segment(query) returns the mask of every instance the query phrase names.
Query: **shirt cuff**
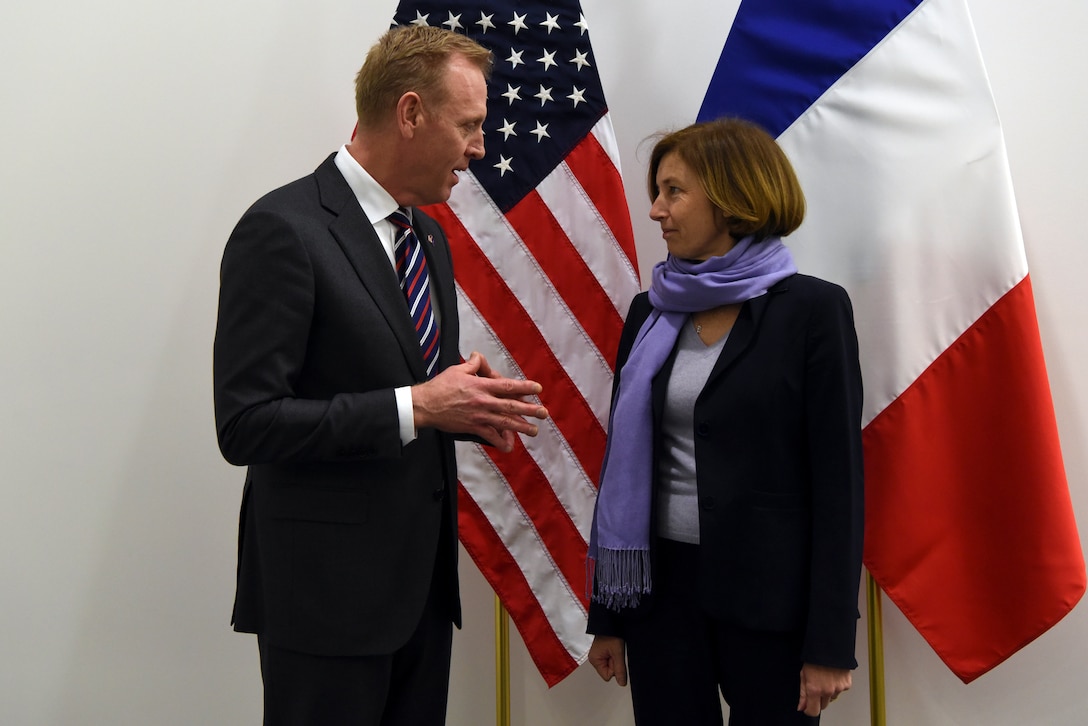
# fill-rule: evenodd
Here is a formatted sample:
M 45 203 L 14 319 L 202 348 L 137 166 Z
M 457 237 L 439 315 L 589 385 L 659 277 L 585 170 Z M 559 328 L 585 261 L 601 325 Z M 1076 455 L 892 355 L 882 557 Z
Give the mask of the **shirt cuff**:
M 394 389 L 398 412 L 400 437 L 402 445 L 406 445 L 417 438 L 417 434 L 414 423 L 414 412 L 411 388 L 406 386 Z

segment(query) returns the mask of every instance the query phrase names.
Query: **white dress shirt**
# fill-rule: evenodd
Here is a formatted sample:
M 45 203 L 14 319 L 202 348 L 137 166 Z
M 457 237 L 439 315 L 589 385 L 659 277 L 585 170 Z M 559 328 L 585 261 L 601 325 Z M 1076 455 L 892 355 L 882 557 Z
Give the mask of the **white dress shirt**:
M 395 200 L 351 155 L 346 146 L 342 146 L 335 157 L 334 162 L 351 189 L 381 242 L 392 269 L 396 272 L 394 254 L 396 228 L 387 218 L 400 207 Z M 400 437 L 403 445 L 418 437 L 414 424 L 414 411 L 410 386 L 394 389 L 398 410 Z M 437 304 L 432 295 L 432 307 L 438 320 Z

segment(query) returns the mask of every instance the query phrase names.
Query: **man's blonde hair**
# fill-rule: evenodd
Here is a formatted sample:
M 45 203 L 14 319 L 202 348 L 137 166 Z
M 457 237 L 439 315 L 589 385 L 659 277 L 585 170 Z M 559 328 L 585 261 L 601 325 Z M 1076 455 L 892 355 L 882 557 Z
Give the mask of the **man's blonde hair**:
M 398 26 L 387 31 L 370 50 L 355 80 L 357 114 L 360 126 L 372 128 L 391 115 L 402 95 L 410 91 L 417 93 L 425 102 L 439 106 L 446 101 L 446 93 L 443 83 L 447 62 L 454 56 L 461 56 L 479 68 L 486 80 L 490 74 L 493 62 L 491 52 L 465 36 L 444 29 L 427 26 Z

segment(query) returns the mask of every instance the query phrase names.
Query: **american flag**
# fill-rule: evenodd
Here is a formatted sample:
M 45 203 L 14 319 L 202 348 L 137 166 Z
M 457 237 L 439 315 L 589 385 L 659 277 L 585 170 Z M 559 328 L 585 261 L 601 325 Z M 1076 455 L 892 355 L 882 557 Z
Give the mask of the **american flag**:
M 588 25 L 578 2 L 401 2 L 393 25 L 424 24 L 464 33 L 492 51 L 496 65 L 489 84 L 484 158 L 474 161 L 446 204 L 426 208 L 447 231 L 455 260 L 463 351 L 479 350 L 500 372 L 541 382 L 544 402 L 552 416 L 536 438 L 525 439 L 513 453 L 505 455 L 477 445 L 459 444 L 459 523 L 462 543 L 505 606 L 546 682 L 554 686 L 584 660 L 591 639 L 586 634 L 585 555 L 605 441 L 615 354 L 628 302 L 640 290 L 633 234 L 619 170 L 619 154 L 589 38 Z

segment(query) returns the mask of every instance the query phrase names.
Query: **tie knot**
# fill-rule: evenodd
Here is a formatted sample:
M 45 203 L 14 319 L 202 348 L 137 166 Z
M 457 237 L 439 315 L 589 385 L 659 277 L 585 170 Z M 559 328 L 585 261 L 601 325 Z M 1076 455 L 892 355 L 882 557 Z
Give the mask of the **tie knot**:
M 399 207 L 386 218 L 399 229 L 402 230 L 411 228 L 411 224 L 407 208 Z

